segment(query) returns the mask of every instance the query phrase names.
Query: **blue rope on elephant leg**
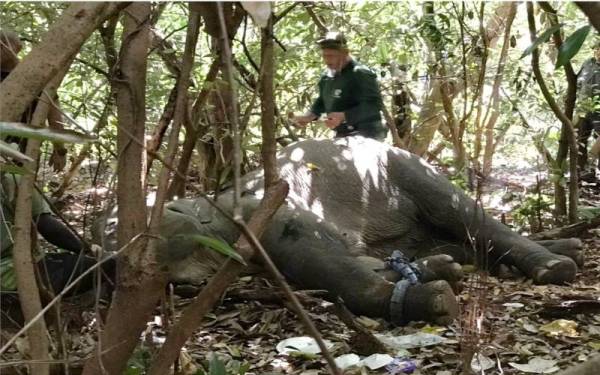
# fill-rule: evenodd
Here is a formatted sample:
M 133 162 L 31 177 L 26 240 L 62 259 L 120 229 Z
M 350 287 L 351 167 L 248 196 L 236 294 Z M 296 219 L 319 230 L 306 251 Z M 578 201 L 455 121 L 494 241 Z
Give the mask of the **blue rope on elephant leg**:
M 400 275 L 412 285 L 419 284 L 421 280 L 422 273 L 421 272 L 416 265 L 410 262 L 407 257 L 398 250 L 395 250 L 390 257 L 385 259 L 386 265 L 388 267 L 399 273 Z
M 396 283 L 391 297 L 389 310 L 390 312 L 390 320 L 393 324 L 398 325 L 404 325 L 407 323 L 407 319 L 404 318 L 404 301 L 407 289 L 413 284 L 407 280 L 401 280 Z

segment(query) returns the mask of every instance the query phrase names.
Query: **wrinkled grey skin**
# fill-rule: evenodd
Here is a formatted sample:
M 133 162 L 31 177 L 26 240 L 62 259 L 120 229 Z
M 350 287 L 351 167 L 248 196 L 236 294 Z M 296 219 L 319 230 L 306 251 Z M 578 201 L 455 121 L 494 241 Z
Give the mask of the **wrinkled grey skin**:
M 356 313 L 389 318 L 396 322 L 423 319 L 445 324 L 457 314 L 456 302 L 447 282 L 435 282 L 430 280 L 443 279 L 452 282 L 461 276 L 460 268 L 448 257 L 434 254 L 448 254 L 460 262 L 472 260 L 476 248 L 488 249 L 490 264 L 502 263 L 514 266 L 538 283 L 564 283 L 574 280 L 577 266 L 569 257 L 551 252 L 547 248 L 555 247 L 564 254 L 577 254 L 578 242 L 547 242 L 544 247 L 517 234 L 477 208 L 474 202 L 419 157 L 371 139 L 360 137 L 349 137 L 333 140 L 307 140 L 295 143 L 283 149 L 277 156 L 281 177 L 289 183 L 290 190 L 286 203 L 276 214 L 261 240 L 278 267 L 289 280 L 303 288 L 326 289 L 343 298 L 348 307 Z M 238 229 L 202 199 L 192 200 L 184 199 L 172 202 L 166 208 L 160 233 L 168 240 L 160 248 L 160 257 L 168 266 L 173 281 L 198 283 L 214 271 L 223 259 L 213 251 L 204 249 L 191 239 L 191 234 L 207 234 L 234 243 L 239 235 Z M 430 283 L 410 288 L 405 297 L 403 316 L 390 316 L 390 302 L 395 280 L 378 271 L 383 265 L 382 258 L 399 248 L 408 258 L 424 258 L 421 264 Z M 262 197 L 262 172 L 254 172 L 244 176 L 242 206 L 247 219 Z M 219 199 L 219 204 L 230 212 L 232 204 L 232 191 L 227 191 Z

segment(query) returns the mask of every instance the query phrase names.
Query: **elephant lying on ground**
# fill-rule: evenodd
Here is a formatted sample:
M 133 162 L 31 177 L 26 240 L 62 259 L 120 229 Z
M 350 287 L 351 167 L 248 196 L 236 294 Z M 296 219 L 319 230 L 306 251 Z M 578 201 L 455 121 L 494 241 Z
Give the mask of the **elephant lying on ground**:
M 514 266 L 538 283 L 564 283 L 574 280 L 577 267 L 573 259 L 581 260 L 578 240 L 546 241 L 543 246 L 517 234 L 482 211 L 473 201 L 419 157 L 371 139 L 356 136 L 332 140 L 307 140 L 295 143 L 281 150 L 277 158 L 281 177 L 289 183 L 290 190 L 286 203 L 278 211 L 261 239 L 264 246 L 284 275 L 293 283 L 302 288 L 325 289 L 341 297 L 354 313 L 386 318 L 399 325 L 412 320 L 426 320 L 442 324 L 450 322 L 458 313 L 457 303 L 450 284 L 462 278 L 461 267 L 455 262 L 473 261 L 476 249 L 487 252 L 490 265 L 502 263 Z M 203 199 L 182 199 L 167 204 L 160 233 L 167 239 L 158 256 L 167 264 L 173 281 L 198 283 L 212 273 L 222 260 L 214 251 L 204 249 L 188 236 L 198 233 L 219 237 L 230 243 L 235 242 L 239 234 L 235 226 L 219 214 Z M 413 285 L 384 270 L 382 258 L 390 256 L 393 250 L 401 250 L 406 257 L 414 259 L 421 274 L 421 283 Z M 258 204 L 263 192 L 262 170 L 244 176 L 241 206 L 247 219 Z M 232 191 L 227 191 L 218 198 L 221 206 L 231 211 Z

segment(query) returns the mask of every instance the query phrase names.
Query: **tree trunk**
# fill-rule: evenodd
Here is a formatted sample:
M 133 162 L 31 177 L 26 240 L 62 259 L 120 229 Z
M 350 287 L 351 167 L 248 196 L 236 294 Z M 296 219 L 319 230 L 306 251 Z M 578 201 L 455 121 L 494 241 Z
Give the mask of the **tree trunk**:
M 21 308 L 26 322 L 33 320 L 39 313 L 42 308 L 38 286 L 36 281 L 35 272 L 36 259 L 32 255 L 35 242 L 31 239 L 36 237 L 37 233 L 32 221 L 32 197 L 35 174 L 25 174 L 21 178 L 18 188 L 16 202 L 14 228 L 13 226 L 14 242 L 12 253 Z M 47 375 L 49 371 L 49 359 L 47 332 L 43 316 L 27 331 L 31 359 L 41 362 L 31 365 L 31 375 Z M 34 113 L 31 126 L 44 127 L 50 107 L 47 97 L 54 97 L 56 90 L 60 84 L 70 65 L 71 60 L 51 81 L 44 91 L 44 100 L 39 100 Z M 26 153 L 33 161 L 25 163 L 24 167 L 31 171 L 36 171 L 41 141 L 33 139 L 28 139 Z
M 4 121 L 18 121 L 23 113 L 57 72 L 73 58 L 87 39 L 103 20 L 123 6 L 115 3 L 97 2 L 75 2 L 70 5 L 44 35 L 41 41 L 16 67 L 6 79 L 0 85 L 0 119 Z
M 131 354 L 138 342 L 140 332 L 144 329 L 149 314 L 155 305 L 163 283 L 159 280 L 149 280 L 147 273 L 151 273 L 154 268 L 151 264 L 146 264 L 143 257 L 147 241 L 143 239 L 129 243 L 137 236 L 146 231 L 146 206 L 144 190 L 144 164 L 145 86 L 149 33 L 148 22 L 150 15 L 150 3 L 134 3 L 128 7 L 123 20 L 123 34 L 118 68 L 119 76 L 114 80 L 119 124 L 117 137 L 118 157 L 118 181 L 117 190 L 119 223 L 117 233 L 119 247 L 129 246 L 128 250 L 119 258 L 117 287 L 109 312 L 105 328 L 99 336 L 96 355 L 87 361 L 83 374 L 118 374 L 122 373 Z
M 504 71 L 510 40 L 510 33 L 513 21 L 516 14 L 517 3 L 511 2 L 505 22 L 504 38 L 494 82 L 490 99 L 490 116 L 487 120 L 487 113 L 484 118 L 485 128 L 485 145 L 483 159 L 483 167 L 482 172 L 485 178 L 491 174 L 495 140 L 494 133 L 494 128 L 500 113 L 499 109 L 500 101 L 500 86 L 502 82 Z
M 575 3 L 588 18 L 590 22 L 599 33 L 600 31 L 600 3 L 596 2 L 587 2 L 579 1 Z
M 261 72 L 262 76 L 259 80 L 260 84 L 261 104 L 261 116 L 262 144 L 261 153 L 265 175 L 264 183 L 265 185 L 265 190 L 274 184 L 279 178 L 276 157 L 277 146 L 276 139 L 275 106 L 275 101 L 273 89 L 274 68 L 273 17 L 271 14 L 266 28 L 262 29 L 261 42 Z
M 191 123 L 186 128 L 187 130 L 181 153 L 177 167 L 177 172 L 170 186 L 168 195 L 171 200 L 174 196 L 185 197 L 185 180 L 180 176 L 186 176 L 194 149 L 196 145 L 198 138 L 202 136 L 206 133 L 207 127 L 200 124 L 201 112 L 205 107 L 206 101 L 212 89 L 212 84 L 216 78 L 220 68 L 220 63 L 217 57 L 213 62 L 205 78 L 203 87 L 192 107 Z M 207 180 L 206 168 L 199 171 L 202 174 L 201 179 Z
M 560 178 L 555 178 L 555 204 L 557 216 L 563 216 L 567 215 L 566 191 L 561 181 L 565 176 L 561 167 L 566 159 L 570 152 L 569 167 L 577 172 L 577 167 L 571 164 L 576 163 L 578 158 L 578 149 L 572 150 L 570 146 L 574 143 L 569 139 L 571 133 L 575 136 L 575 132 L 569 132 L 569 127 L 563 122 L 561 129 L 558 149 L 553 173 L 558 174 Z M 563 66 L 567 80 L 567 92 L 564 101 L 564 114 L 572 123 L 577 93 L 577 77 L 571 63 L 569 62 Z M 577 206 L 578 202 L 578 173 L 571 172 L 569 186 L 569 206 Z M 552 25 L 558 25 L 559 22 L 556 10 L 547 2 L 540 2 L 539 5 L 546 13 Z M 552 34 L 556 50 L 560 48 L 563 42 L 561 32 L 562 31 L 558 30 Z M 570 222 L 577 219 L 570 217 Z
M 546 101 L 555 115 L 561 122 L 565 130 L 568 134 L 569 147 L 571 156 L 569 162 L 571 176 L 569 198 L 570 204 L 568 214 L 569 218 L 569 222 L 574 223 L 577 219 L 578 186 L 577 185 L 577 146 L 574 128 L 569 118 L 561 110 L 546 85 L 539 66 L 539 49 L 535 48 L 532 52 L 532 68 L 541 91 Z M 527 3 L 528 22 L 531 42 L 533 43 L 536 38 L 536 32 L 535 19 L 533 13 L 533 3 Z

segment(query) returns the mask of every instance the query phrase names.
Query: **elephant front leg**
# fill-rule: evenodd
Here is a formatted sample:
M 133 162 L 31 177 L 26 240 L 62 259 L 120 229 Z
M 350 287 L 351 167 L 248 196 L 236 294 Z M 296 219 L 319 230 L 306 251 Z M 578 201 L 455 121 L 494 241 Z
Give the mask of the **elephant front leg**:
M 566 256 L 554 253 L 542 246 L 505 228 L 500 228 L 494 235 L 492 239 L 493 247 L 490 252 L 493 256 L 492 260 L 496 263 L 503 263 L 514 266 L 538 284 L 562 284 L 574 281 L 577 270 L 577 266 L 573 260 Z
M 566 239 L 548 240 L 536 241 L 536 243 L 544 247 L 553 253 L 566 256 L 572 259 L 576 263 L 579 268 L 583 267 L 584 261 L 584 252 L 582 248 L 582 243 L 580 239 L 574 238 L 568 238 Z

